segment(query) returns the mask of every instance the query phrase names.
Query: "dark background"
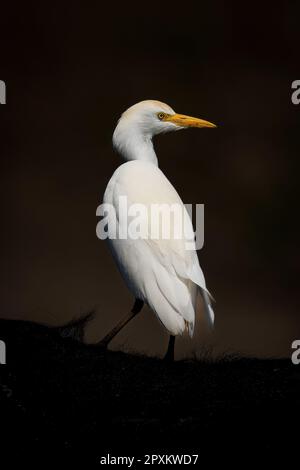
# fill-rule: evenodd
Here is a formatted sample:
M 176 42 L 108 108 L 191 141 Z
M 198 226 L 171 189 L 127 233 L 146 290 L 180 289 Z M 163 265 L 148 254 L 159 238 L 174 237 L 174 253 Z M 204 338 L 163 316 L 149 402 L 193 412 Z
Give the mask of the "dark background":
M 178 112 L 202 117 L 218 124 L 216 131 L 194 130 L 161 136 L 155 144 L 161 168 L 179 192 L 185 203 L 205 203 L 205 248 L 198 254 L 210 289 L 217 301 L 215 332 L 210 336 L 199 323 L 194 340 L 178 340 L 178 355 L 188 355 L 212 347 L 214 353 L 237 352 L 262 356 L 289 356 L 291 342 L 300 336 L 298 288 L 299 271 L 298 248 L 299 151 L 300 147 L 299 126 L 300 108 L 291 104 L 291 82 L 299 78 L 299 25 L 300 5 L 295 2 L 151 2 L 88 2 L 17 4 L 1 6 L 0 29 L 1 49 L 0 78 L 7 84 L 7 104 L 0 108 L 1 130 L 1 199 L 2 203 L 1 258 L 1 316 L 57 324 L 96 308 L 96 317 L 87 330 L 87 341 L 96 341 L 131 307 L 132 299 L 115 267 L 106 245 L 95 237 L 96 207 L 101 201 L 108 180 L 121 161 L 111 148 L 111 136 L 120 112 L 142 99 L 156 99 L 166 102 Z M 160 354 L 166 349 L 167 335 L 149 310 L 145 310 L 113 343 L 114 347 Z

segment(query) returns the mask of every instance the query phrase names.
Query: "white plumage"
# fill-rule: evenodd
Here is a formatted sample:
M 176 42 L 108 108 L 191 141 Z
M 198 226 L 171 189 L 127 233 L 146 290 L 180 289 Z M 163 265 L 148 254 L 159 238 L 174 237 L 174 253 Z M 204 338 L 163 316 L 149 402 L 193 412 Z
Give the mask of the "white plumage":
M 182 334 L 187 328 L 191 337 L 194 330 L 197 293 L 201 292 L 206 318 L 213 325 L 214 316 L 203 273 L 195 250 L 186 250 L 187 235 L 183 235 L 180 239 L 171 238 L 145 239 L 109 239 L 109 246 L 120 272 L 133 295 L 148 304 L 171 335 Z M 159 133 L 191 127 L 216 127 L 212 124 L 203 120 L 177 114 L 166 104 L 156 101 L 149 100 L 138 103 L 127 110 L 121 117 L 113 135 L 113 145 L 126 161 L 115 172 L 109 182 L 104 195 L 104 202 L 113 205 L 116 211 L 118 229 L 128 229 L 120 225 L 128 222 L 119 212 L 119 196 L 127 196 L 128 206 L 136 203 L 143 204 L 150 213 L 151 204 L 180 204 L 183 208 L 184 217 L 188 228 L 188 237 L 193 230 L 191 221 L 177 192 L 159 168 L 151 137 Z M 146 230 L 150 233 L 150 225 L 148 217 Z

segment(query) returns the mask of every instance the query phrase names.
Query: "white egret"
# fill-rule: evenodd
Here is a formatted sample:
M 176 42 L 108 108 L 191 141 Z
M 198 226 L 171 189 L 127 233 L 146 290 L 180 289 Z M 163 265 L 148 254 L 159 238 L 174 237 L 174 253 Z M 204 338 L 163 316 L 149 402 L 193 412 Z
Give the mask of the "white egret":
M 170 339 L 166 357 L 173 361 L 175 336 L 183 334 L 186 330 L 193 336 L 195 317 L 197 292 L 202 296 L 205 315 L 212 325 L 214 320 L 214 313 L 211 306 L 210 297 L 195 249 L 187 250 L 185 244 L 186 240 L 184 235 L 178 239 L 174 238 L 142 239 L 121 238 L 109 239 L 109 246 L 118 268 L 128 287 L 136 299 L 132 311 L 104 337 L 100 344 L 106 346 L 117 333 L 140 311 L 145 303 L 150 307 L 170 334 Z M 183 204 L 177 192 L 159 168 L 152 141 L 153 135 L 192 127 L 205 128 L 215 128 L 214 124 L 204 120 L 175 113 L 168 105 L 158 101 L 147 100 L 135 104 L 122 114 L 113 135 L 113 146 L 126 162 L 117 168 L 107 186 L 104 196 L 104 203 L 112 205 L 116 212 L 117 229 L 123 232 L 128 229 L 121 224 L 128 224 L 128 220 L 121 215 L 118 201 L 121 196 L 126 197 L 129 204 L 140 203 L 150 210 L 151 204 Z M 183 210 L 191 231 L 192 223 L 184 207 Z

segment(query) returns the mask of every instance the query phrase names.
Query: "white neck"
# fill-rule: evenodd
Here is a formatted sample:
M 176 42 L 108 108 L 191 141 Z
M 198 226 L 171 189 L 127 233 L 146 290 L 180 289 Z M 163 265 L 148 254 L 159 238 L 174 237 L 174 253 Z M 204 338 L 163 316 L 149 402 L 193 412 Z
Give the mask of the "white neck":
M 130 130 L 130 132 L 128 128 L 123 129 L 122 126 L 118 125 L 115 130 L 113 136 L 113 144 L 116 149 L 121 156 L 127 161 L 134 160 L 146 161 L 158 166 L 158 162 L 156 154 L 153 145 L 152 140 L 152 136 L 148 134 L 143 134 L 140 129 L 134 129 Z

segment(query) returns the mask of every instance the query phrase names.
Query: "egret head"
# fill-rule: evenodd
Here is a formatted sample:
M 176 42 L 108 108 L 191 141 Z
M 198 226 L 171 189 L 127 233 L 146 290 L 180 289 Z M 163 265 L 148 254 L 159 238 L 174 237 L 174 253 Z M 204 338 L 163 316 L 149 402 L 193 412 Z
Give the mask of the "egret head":
M 129 108 L 123 113 L 113 134 L 113 144 L 117 151 L 127 160 L 139 159 L 153 161 L 153 156 L 149 155 L 154 152 L 152 144 L 152 137 L 158 134 L 194 127 L 202 128 L 204 127 L 213 128 L 217 126 L 202 119 L 175 113 L 175 111 L 168 105 L 159 101 L 151 100 L 145 100 L 134 105 Z

